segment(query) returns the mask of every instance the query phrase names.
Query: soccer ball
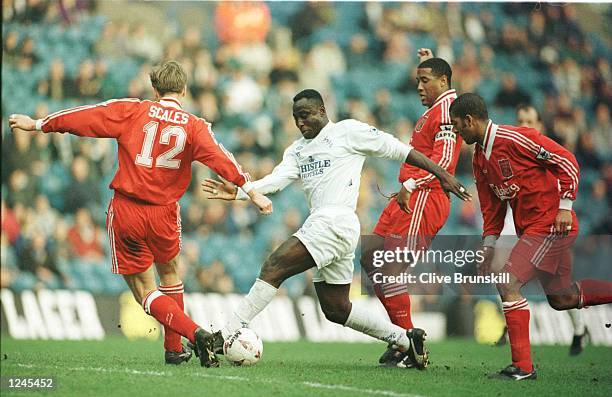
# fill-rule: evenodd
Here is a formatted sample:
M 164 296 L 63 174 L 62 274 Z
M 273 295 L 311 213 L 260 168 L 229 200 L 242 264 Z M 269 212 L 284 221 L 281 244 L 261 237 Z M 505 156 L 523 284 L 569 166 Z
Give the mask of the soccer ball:
M 224 355 L 229 362 L 238 366 L 248 366 L 256 364 L 261 358 L 263 351 L 263 343 L 259 336 L 252 330 L 247 328 L 240 328 L 224 341 L 223 348 Z

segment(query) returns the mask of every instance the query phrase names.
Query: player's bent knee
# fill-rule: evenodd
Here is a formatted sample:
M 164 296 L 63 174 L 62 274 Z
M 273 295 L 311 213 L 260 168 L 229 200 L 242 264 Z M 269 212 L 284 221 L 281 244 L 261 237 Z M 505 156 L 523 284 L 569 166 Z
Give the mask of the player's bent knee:
M 558 311 L 562 311 L 570 309 L 577 307 L 577 305 L 573 296 L 555 295 L 547 295 L 547 299 L 550 306 L 554 309 Z

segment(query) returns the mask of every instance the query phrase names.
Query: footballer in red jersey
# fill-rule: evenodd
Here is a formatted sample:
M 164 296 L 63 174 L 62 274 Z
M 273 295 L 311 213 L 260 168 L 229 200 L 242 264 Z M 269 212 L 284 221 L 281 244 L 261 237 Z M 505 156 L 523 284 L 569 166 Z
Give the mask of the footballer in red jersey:
M 10 115 L 9 126 L 14 130 L 70 133 L 78 136 L 116 139 L 118 144 L 118 170 L 110 185 L 114 192 L 107 214 L 107 226 L 111 252 L 112 272 L 123 275 L 134 296 L 147 313 L 163 324 L 165 331 L 165 361 L 169 364 L 179 364 L 190 359 L 191 349 L 181 344 L 181 335 L 194 344 L 202 366 L 217 366 L 213 336 L 194 323 L 184 312 L 183 285 L 177 272 L 178 258 L 181 246 L 181 225 L 178 201 L 186 191 L 191 179 L 191 163 L 197 160 L 244 190 L 264 214 L 272 211 L 271 201 L 252 189 L 248 177 L 234 159 L 215 139 L 209 123 L 183 110 L 179 99 L 186 94 L 187 76 L 181 65 L 174 61 L 168 61 L 153 70 L 150 75 L 157 101 L 139 100 L 134 98 L 110 100 L 99 104 L 66 109 L 35 121 L 26 115 Z M 160 277 L 160 286 L 157 288 L 153 262 Z
M 507 205 L 512 208 L 514 222 L 519 240 L 513 249 L 503 270 L 509 274 L 510 282 L 497 285 L 501 298 L 512 351 L 512 364 L 498 373 L 492 374 L 490 378 L 522 380 L 537 378 L 531 357 L 529 333 L 530 312 L 528 303 L 521 293 L 521 287 L 531 279 L 538 278 L 552 308 L 560 310 L 612 303 L 612 282 L 593 279 L 584 279 L 571 283 L 572 265 L 571 246 L 578 233 L 578 221 L 572 207 L 579 185 L 579 167 L 574 156 L 566 149 L 533 128 L 498 125 L 489 120 L 486 104 L 479 95 L 468 93 L 458 97 L 450 108 L 452 124 L 468 145 L 476 144 L 473 161 L 473 166 L 484 223 L 483 239 L 484 260 L 479 266 L 480 274 L 489 274 L 496 241 L 503 228 Z
M 428 247 L 434 237 L 444 225 L 450 212 L 450 199 L 434 176 L 426 171 L 408 164 L 402 164 L 399 173 L 399 181 L 402 185 L 396 200 L 391 200 L 381 214 L 373 232 L 374 236 L 365 243 L 361 262 L 365 272 L 370 276 L 377 296 L 383 304 L 392 322 L 406 329 L 413 328 L 410 307 L 410 297 L 405 282 L 374 284 L 374 272 L 381 271 L 371 264 L 371 253 L 383 244 L 386 249 L 393 249 L 390 245 L 400 245 L 414 251 Z M 423 105 L 428 108 L 417 121 L 409 144 L 445 169 L 454 175 L 462 142 L 460 137 L 453 133 L 449 110 L 450 105 L 457 96 L 455 90 L 451 88 L 452 70 L 448 63 L 440 58 L 434 58 L 430 49 L 420 49 L 419 54 L 421 62 L 417 69 L 417 89 Z M 394 366 L 401 362 L 401 356 L 390 345 L 379 361 L 381 365 Z M 394 269 L 392 265 L 383 272 L 395 274 L 404 270 L 401 265 Z

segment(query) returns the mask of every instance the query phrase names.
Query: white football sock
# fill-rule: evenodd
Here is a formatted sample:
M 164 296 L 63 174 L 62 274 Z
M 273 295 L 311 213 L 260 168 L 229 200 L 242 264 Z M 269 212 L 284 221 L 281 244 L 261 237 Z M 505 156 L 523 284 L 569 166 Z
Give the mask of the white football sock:
M 247 326 L 252 320 L 256 316 L 271 302 L 276 295 L 278 289 L 264 281 L 257 278 L 254 284 L 247 295 L 243 299 L 233 313 L 229 321 L 221 331 L 224 339 L 226 339 L 235 331 L 240 328 Z
M 571 310 L 566 310 L 569 315 L 572 321 L 574 330 L 574 335 L 583 335 L 585 332 L 585 322 L 583 312 L 577 309 L 569 309 Z
M 374 314 L 362 308 L 352 305 L 351 311 L 344 326 L 348 327 L 388 343 L 392 343 L 406 349 L 410 349 L 410 340 L 406 334 L 406 330 L 394 324 L 380 316 Z

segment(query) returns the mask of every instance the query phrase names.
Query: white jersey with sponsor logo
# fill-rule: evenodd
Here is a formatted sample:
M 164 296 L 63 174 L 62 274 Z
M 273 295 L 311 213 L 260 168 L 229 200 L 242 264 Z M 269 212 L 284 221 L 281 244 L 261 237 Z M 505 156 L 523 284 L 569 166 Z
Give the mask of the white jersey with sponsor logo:
M 285 150 L 282 162 L 275 167 L 272 173 L 253 183 L 253 187 L 262 194 L 274 193 L 283 189 L 295 180 L 300 178 L 311 212 L 326 207 L 344 207 L 355 212 L 359 190 L 361 173 L 366 156 L 385 158 L 404 162 L 412 148 L 391 135 L 359 121 L 349 119 L 334 123 L 330 121 L 314 139 L 299 138 Z M 238 199 L 245 199 L 246 195 L 239 189 Z

